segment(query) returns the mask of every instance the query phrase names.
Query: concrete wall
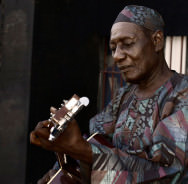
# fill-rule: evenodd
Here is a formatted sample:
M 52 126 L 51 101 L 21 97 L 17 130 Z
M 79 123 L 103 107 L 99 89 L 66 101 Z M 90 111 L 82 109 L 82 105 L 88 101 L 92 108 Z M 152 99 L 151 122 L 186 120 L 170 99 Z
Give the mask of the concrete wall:
M 31 0 L 26 1 L 22 0 L 12 1 L 14 0 L 3 0 L 1 3 L 1 37 L 0 78 L 0 184 L 6 184 L 10 183 L 21 184 L 25 183 L 26 156 L 28 120 L 29 105 L 30 85 L 30 81 L 32 38 L 32 28 L 34 4 Z

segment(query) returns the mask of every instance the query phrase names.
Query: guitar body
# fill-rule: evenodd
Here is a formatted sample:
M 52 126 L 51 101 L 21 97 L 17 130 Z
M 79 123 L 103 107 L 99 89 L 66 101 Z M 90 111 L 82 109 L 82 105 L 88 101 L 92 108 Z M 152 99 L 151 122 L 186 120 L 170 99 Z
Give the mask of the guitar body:
M 83 183 L 81 181 L 80 166 L 76 160 L 72 158 L 67 155 L 62 155 L 56 154 L 59 164 L 60 168 L 56 173 L 50 180 L 47 184 L 79 184 Z
M 65 170 L 60 169 L 56 172 L 58 173 L 54 175 L 56 176 L 46 184 L 81 184 L 81 181 L 79 181 L 75 179 L 71 176 L 68 174 L 67 173 Z
M 68 156 L 67 157 L 67 163 L 65 164 L 63 159 L 59 159 L 59 165 L 63 166 L 60 168 L 54 176 L 53 180 L 50 182 L 47 183 L 50 184 L 82 184 L 81 172 L 80 171 L 80 166 L 77 161 Z M 97 133 L 95 134 L 94 134 L 87 139 L 87 141 L 92 143 L 105 145 L 106 146 L 110 148 L 113 148 L 113 146 L 110 141 L 103 136 L 103 135 Z M 86 173 L 85 176 L 83 177 L 86 177 Z M 88 177 L 90 178 L 90 176 L 87 176 Z

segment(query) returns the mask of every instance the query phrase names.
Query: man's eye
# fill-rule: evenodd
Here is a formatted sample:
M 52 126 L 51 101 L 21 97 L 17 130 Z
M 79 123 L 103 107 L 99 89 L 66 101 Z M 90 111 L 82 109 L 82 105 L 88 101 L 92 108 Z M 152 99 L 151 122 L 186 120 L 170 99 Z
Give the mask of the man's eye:
M 116 48 L 114 47 L 112 47 L 110 48 L 112 52 L 115 52 Z
M 122 44 L 127 47 L 129 47 L 133 45 L 133 42 L 130 42 Z

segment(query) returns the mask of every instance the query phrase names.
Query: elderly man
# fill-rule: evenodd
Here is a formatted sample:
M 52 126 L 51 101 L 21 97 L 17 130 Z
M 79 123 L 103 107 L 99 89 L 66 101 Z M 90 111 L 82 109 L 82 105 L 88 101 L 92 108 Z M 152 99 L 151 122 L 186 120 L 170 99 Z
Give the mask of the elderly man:
M 115 99 L 105 108 L 103 112 L 92 118 L 90 122 L 90 134 L 98 132 L 111 140 L 112 146 L 106 146 L 94 141 L 87 142 L 82 136 L 76 121 L 73 120 L 57 139 L 53 142 L 48 141 L 49 131 L 48 126 L 50 122 L 46 121 L 41 122 L 31 134 L 31 142 L 46 149 L 54 151 L 60 154 L 67 154 L 91 168 L 91 176 L 90 180 L 92 184 L 108 184 L 115 183 L 120 184 L 127 183 L 182 183 L 188 174 L 188 151 L 188 102 L 187 98 L 188 94 L 188 77 L 179 74 L 169 69 L 164 58 L 164 38 L 163 31 L 164 23 L 162 17 L 154 10 L 143 6 L 129 5 L 122 10 L 116 19 L 111 29 L 110 46 L 114 60 L 121 72 L 127 84 L 126 86 L 118 90 Z

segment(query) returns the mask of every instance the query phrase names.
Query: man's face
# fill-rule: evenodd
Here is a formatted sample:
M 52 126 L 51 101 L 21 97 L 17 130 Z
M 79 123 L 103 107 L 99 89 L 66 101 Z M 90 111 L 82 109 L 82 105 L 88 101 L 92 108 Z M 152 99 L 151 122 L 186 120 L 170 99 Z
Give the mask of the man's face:
M 114 60 L 120 70 L 123 74 L 127 82 L 135 83 L 139 83 L 144 80 L 148 80 L 146 79 L 151 76 L 157 66 L 157 54 L 153 43 L 151 34 L 146 34 L 144 33 L 142 28 L 139 26 L 135 24 L 126 22 L 120 22 L 114 24 L 111 30 L 110 46 Z

